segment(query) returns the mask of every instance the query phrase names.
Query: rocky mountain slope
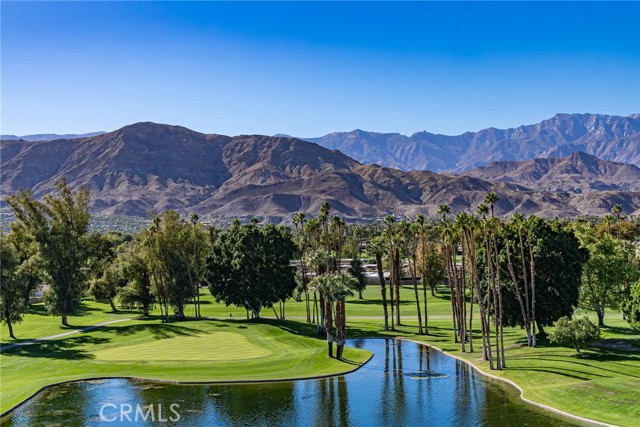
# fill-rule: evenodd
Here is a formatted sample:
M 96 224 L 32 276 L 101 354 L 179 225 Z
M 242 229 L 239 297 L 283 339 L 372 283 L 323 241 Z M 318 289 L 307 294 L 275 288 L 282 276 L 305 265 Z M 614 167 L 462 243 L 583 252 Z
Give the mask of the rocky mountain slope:
M 256 216 L 276 222 L 289 218 L 292 213 L 300 210 L 315 214 L 324 200 L 330 201 L 335 211 L 352 218 L 377 218 L 389 213 L 414 215 L 419 212 L 435 215 L 439 204 L 448 204 L 453 211 L 474 210 L 490 190 L 496 192 L 500 199 L 496 207 L 498 215 L 513 212 L 551 216 L 605 213 L 616 203 L 621 203 L 628 214 L 640 209 L 640 197 L 634 192 L 597 193 L 597 197 L 584 198 L 584 194 L 557 193 L 531 189 L 513 182 L 493 182 L 474 176 L 446 176 L 427 171 L 408 172 L 376 165 L 364 165 L 337 151 L 294 138 L 251 135 L 230 136 L 202 134 L 182 127 L 140 122 L 106 134 L 91 137 L 40 142 L 1 141 L 0 194 L 3 198 L 21 188 L 30 188 L 38 198 L 50 191 L 56 179 L 65 176 L 72 187 L 88 186 L 92 193 L 94 213 L 106 215 L 146 215 L 151 211 L 175 209 L 185 214 L 195 211 L 206 218 L 226 218 L 238 216 Z
M 464 172 L 464 176 L 471 176 L 487 180 L 514 183 L 533 189 L 541 191 L 580 193 L 599 191 L 629 191 L 640 192 L 640 168 L 634 165 L 603 160 L 591 155 L 581 152 L 576 152 L 567 157 L 561 158 L 541 158 L 520 162 L 504 161 L 491 163 L 486 166 Z
M 536 124 L 509 129 L 490 128 L 455 136 L 438 135 L 427 132 L 419 132 L 409 136 L 368 132 L 360 130 L 332 133 L 322 137 L 305 139 L 331 149 L 336 149 L 365 164 L 375 163 L 404 170 L 424 170 L 461 172 L 497 161 L 522 161 L 536 158 L 565 157 L 579 151 L 604 159 L 640 166 L 640 114 L 634 114 L 628 117 L 588 114 L 558 114 L 553 117 Z

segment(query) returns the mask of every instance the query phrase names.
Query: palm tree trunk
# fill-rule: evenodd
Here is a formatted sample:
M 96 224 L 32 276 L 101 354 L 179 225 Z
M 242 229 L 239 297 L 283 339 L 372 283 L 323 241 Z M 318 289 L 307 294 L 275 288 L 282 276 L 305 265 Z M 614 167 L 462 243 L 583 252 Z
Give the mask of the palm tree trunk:
M 385 331 L 389 330 L 389 325 L 388 318 L 389 318 L 387 306 L 386 285 L 385 283 L 384 272 L 382 265 L 382 261 L 380 252 L 375 254 L 376 260 L 376 265 L 379 279 L 381 287 L 381 293 L 383 305 L 384 317 L 384 329 Z
M 328 296 L 325 296 L 324 303 L 324 312 L 325 328 L 327 340 L 328 348 L 328 353 L 329 357 L 333 357 L 333 323 L 332 304 Z
M 421 335 L 423 334 L 422 322 L 421 309 L 419 299 L 418 287 L 417 283 L 416 272 L 416 257 L 415 252 L 412 256 L 413 261 L 412 266 L 410 263 L 409 267 L 411 271 L 415 297 L 417 307 L 418 323 L 418 334 Z
M 401 325 L 400 308 L 400 261 L 399 250 L 400 249 L 396 248 L 394 257 L 395 261 L 394 275 L 395 287 L 396 314 L 396 323 L 399 327 Z

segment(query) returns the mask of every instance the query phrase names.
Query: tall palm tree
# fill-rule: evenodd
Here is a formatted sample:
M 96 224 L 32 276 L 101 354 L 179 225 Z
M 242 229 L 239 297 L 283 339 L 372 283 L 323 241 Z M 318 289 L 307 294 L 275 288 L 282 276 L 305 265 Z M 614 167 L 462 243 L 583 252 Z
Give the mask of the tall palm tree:
M 343 231 L 346 224 L 344 220 L 337 215 L 335 215 L 331 218 L 330 227 L 332 231 L 333 241 L 333 246 L 336 253 L 336 264 L 334 267 L 334 271 L 340 272 L 341 268 L 342 254 L 342 249 Z
M 427 251 L 426 244 L 427 246 L 426 238 L 427 232 L 424 214 L 418 214 L 414 223 L 418 233 L 421 252 L 421 278 L 423 291 L 424 309 L 424 334 L 429 335 L 428 326 L 428 312 L 427 293 L 426 270 Z
M 420 241 L 421 227 L 416 221 L 403 229 L 405 236 L 405 247 L 407 248 L 409 257 L 409 269 L 411 274 L 417 308 L 418 322 L 418 334 L 423 335 L 422 316 L 419 298 L 417 279 L 417 252 Z
M 505 246 L 507 258 L 507 266 L 513 281 L 517 299 L 520 306 L 526 333 L 528 346 L 532 347 L 531 326 L 531 311 L 529 293 L 529 285 L 528 274 L 526 266 L 526 260 L 524 251 L 523 232 L 525 225 L 525 217 L 517 212 L 505 227 Z M 514 244 L 509 237 L 509 231 L 517 233 L 520 251 L 521 265 L 521 273 L 524 286 L 523 292 L 520 291 L 519 281 L 516 276 L 514 267 L 511 260 L 511 248 Z
M 491 249 L 491 240 L 489 234 L 489 223 L 487 217 L 489 210 L 488 206 L 484 202 L 478 206 L 478 214 L 482 215 L 483 242 L 485 247 L 485 251 L 487 267 L 487 281 L 486 298 L 485 315 L 483 318 L 483 325 L 486 344 L 483 348 L 483 360 L 489 360 L 490 369 L 494 369 L 493 357 L 492 354 L 490 330 L 490 324 L 489 320 L 490 314 L 491 297 L 493 292 L 493 265 Z
M 336 304 L 335 326 L 336 332 L 336 358 L 341 360 L 346 339 L 346 309 L 345 300 L 347 296 L 354 296 L 352 289 L 358 286 L 357 280 L 351 275 L 344 273 L 340 273 L 333 276 L 332 296 Z
M 387 303 L 387 297 L 386 286 L 382 261 L 382 256 L 385 252 L 385 244 L 381 237 L 373 239 L 367 243 L 367 251 L 375 256 L 378 276 L 380 282 L 384 316 L 384 331 L 389 330 L 389 317 Z
M 438 207 L 438 213 L 442 215 L 442 222 L 444 223 L 446 220 L 446 215 L 450 213 L 451 212 L 449 206 L 445 204 L 440 204 Z
M 313 279 L 311 283 L 314 288 L 319 291 L 322 296 L 322 302 L 324 306 L 324 331 L 326 335 L 328 347 L 328 355 L 333 358 L 333 344 L 334 340 L 333 331 L 334 333 L 333 324 L 333 289 L 335 278 L 331 275 L 327 274 L 323 274 Z
M 399 271 L 397 271 L 399 263 L 396 256 L 398 251 L 395 242 L 395 229 L 394 224 L 397 218 L 393 215 L 387 215 L 383 221 L 386 227 L 387 242 L 389 251 L 390 267 L 391 293 L 391 298 L 392 302 L 391 306 L 392 314 L 392 330 L 394 330 L 393 318 L 395 313 L 395 324 L 399 325 L 401 324 L 399 307 L 400 305 L 400 294 Z
M 307 239 L 305 235 L 305 224 L 306 214 L 303 212 L 298 212 L 293 215 L 292 220 L 296 231 L 297 245 L 300 252 L 300 265 L 303 291 L 305 295 L 305 305 L 307 322 L 311 324 L 311 311 L 308 288 L 308 284 L 306 260 L 306 253 Z
M 324 334 L 324 316 L 323 293 L 322 289 L 310 283 L 309 285 L 313 291 L 313 321 L 316 322 L 318 334 Z M 314 269 L 316 278 L 326 275 L 327 272 L 326 267 L 330 255 L 326 253 L 323 248 L 318 248 L 307 255 L 307 262 L 312 269 Z M 320 306 L 317 305 L 319 300 Z
M 491 214 L 491 218 L 494 218 L 494 207 L 498 200 L 499 200 L 497 196 L 494 192 L 489 192 L 485 198 L 484 202 L 489 205 L 490 210 Z
M 320 240 L 324 246 L 324 248 L 327 253 L 331 253 L 329 234 L 328 228 L 329 220 L 329 214 L 331 206 L 328 201 L 324 201 L 321 205 L 319 211 L 318 219 L 320 223 L 321 227 Z M 326 267 L 328 272 L 330 268 L 329 262 Z
M 617 237 L 619 241 L 621 236 L 620 231 L 620 218 L 622 211 L 622 205 L 620 204 L 616 204 L 612 207 L 611 211 L 616 217 Z
M 605 223 L 607 227 L 607 231 L 609 235 L 612 235 L 611 229 L 611 225 L 614 221 L 614 216 L 610 214 L 606 214 L 603 218 L 603 222 Z
M 199 268 L 199 263 L 197 259 L 196 247 L 197 237 L 197 226 L 199 219 L 199 215 L 193 212 L 190 216 L 190 223 L 192 224 L 193 236 L 193 267 L 194 265 L 195 287 L 194 291 L 196 298 L 196 318 L 201 318 L 200 305 L 200 297 Z

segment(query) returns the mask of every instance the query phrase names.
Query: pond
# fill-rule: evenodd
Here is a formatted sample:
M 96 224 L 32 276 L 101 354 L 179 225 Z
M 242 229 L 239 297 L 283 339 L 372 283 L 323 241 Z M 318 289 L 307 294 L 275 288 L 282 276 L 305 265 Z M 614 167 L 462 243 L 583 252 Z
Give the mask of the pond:
M 374 351 L 374 357 L 363 367 L 351 374 L 328 378 L 287 382 L 216 385 L 209 384 L 183 385 L 121 379 L 100 380 L 65 384 L 47 389 L 3 419 L 2 426 L 22 427 L 39 425 L 72 427 L 81 426 L 176 426 L 199 427 L 228 426 L 415 426 L 572 426 L 582 425 L 522 402 L 514 388 L 498 381 L 486 379 L 463 362 L 413 342 L 381 339 L 358 339 L 347 342 L 351 346 Z

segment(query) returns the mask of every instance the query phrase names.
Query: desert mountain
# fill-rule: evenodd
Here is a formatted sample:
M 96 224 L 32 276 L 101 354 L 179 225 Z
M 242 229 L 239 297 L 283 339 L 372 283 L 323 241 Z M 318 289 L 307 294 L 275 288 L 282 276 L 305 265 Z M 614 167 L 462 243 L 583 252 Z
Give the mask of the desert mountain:
M 395 133 L 387 134 L 361 131 L 331 133 L 323 137 L 305 139 L 331 149 L 336 149 L 365 164 L 375 163 L 404 170 L 424 170 L 461 172 L 497 161 L 520 161 L 550 157 L 565 157 L 579 151 L 594 155 L 601 159 L 615 161 L 640 166 L 640 114 L 634 114 L 628 117 L 587 114 L 558 114 L 553 117 L 536 124 L 509 129 L 490 128 L 455 136 L 438 135 L 427 132 L 420 132 L 407 136 Z
M 252 135 L 228 136 L 199 133 L 182 127 L 147 123 L 138 123 L 106 134 L 84 138 L 29 142 L 21 141 L 1 141 L 0 194 L 3 198 L 21 188 L 30 188 L 38 198 L 52 190 L 54 181 L 64 176 L 72 187 L 88 186 L 92 193 L 94 213 L 146 216 L 150 210 L 176 209 L 184 214 L 196 212 L 207 218 L 227 218 L 237 216 L 257 216 L 269 221 L 282 221 L 298 210 L 315 214 L 324 200 L 330 201 L 335 211 L 352 218 L 375 218 L 390 213 L 412 215 L 421 212 L 434 215 L 439 204 L 448 204 L 454 212 L 475 209 L 489 191 L 494 191 L 500 199 L 496 207 L 498 214 L 507 214 L 514 211 L 545 216 L 560 216 L 607 212 L 614 203 L 622 203 L 626 213 L 632 213 L 640 208 L 640 197 L 635 192 L 617 192 L 593 198 L 565 193 L 545 192 L 508 182 L 493 182 L 473 176 L 446 176 L 427 171 L 408 172 L 376 165 L 364 165 L 337 151 L 294 138 Z
M 597 191 L 627 191 L 640 192 L 640 168 L 634 165 L 603 160 L 591 155 L 580 152 L 576 152 L 565 158 L 541 158 L 520 162 L 504 161 L 491 163 L 486 166 L 464 172 L 464 176 L 471 176 L 486 180 L 514 183 L 533 189 L 541 191 L 581 193 Z

